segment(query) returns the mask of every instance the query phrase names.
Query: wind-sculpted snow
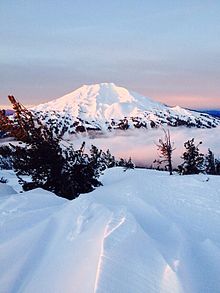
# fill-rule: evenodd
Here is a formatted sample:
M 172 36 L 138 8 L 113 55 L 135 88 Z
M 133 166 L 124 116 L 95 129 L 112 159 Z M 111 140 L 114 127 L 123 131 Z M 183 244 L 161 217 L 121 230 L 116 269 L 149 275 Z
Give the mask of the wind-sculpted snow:
M 81 132 L 104 132 L 116 129 L 120 129 L 124 130 L 128 129 L 142 128 L 147 129 L 167 125 L 175 127 L 184 125 L 188 127 L 207 128 L 216 127 L 219 123 L 219 119 L 213 117 L 207 114 L 187 110 L 180 107 L 170 107 L 133 92 L 131 92 L 124 88 L 116 86 L 112 83 L 103 83 L 92 85 L 85 85 L 69 94 L 57 99 L 44 104 L 39 105 L 33 109 L 36 115 L 44 122 L 57 128 L 59 132 L 69 134 Z
M 216 293 L 220 292 L 220 281 L 219 277 L 220 267 L 220 177 L 200 175 L 190 176 L 169 176 L 166 172 L 161 172 L 137 169 L 124 172 L 122 168 L 114 168 L 106 171 L 102 178 L 103 186 L 87 195 L 83 195 L 72 201 L 68 201 L 49 192 L 38 189 L 20 194 L 12 195 L 0 186 L 0 195 L 0 209 L 0 292 L 49 292 L 116 293 L 157 292 L 170 293 L 181 292 Z

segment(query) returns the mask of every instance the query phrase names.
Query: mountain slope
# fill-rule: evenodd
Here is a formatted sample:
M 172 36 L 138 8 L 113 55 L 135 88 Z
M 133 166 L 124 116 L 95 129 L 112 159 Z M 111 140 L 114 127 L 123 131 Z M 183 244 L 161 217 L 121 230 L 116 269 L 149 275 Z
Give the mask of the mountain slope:
M 187 110 L 180 107 L 169 107 L 161 103 L 157 102 L 121 87 L 116 86 L 112 83 L 103 83 L 92 85 L 85 85 L 69 94 L 57 99 L 44 104 L 39 105 L 33 109 L 43 120 L 58 125 L 58 128 L 64 128 L 64 132 L 67 131 L 71 133 L 88 130 L 99 130 L 104 131 L 114 129 L 143 128 L 153 128 L 164 124 L 172 126 L 176 126 L 185 125 L 189 127 L 197 127 L 210 128 L 218 125 L 219 120 L 206 114 Z

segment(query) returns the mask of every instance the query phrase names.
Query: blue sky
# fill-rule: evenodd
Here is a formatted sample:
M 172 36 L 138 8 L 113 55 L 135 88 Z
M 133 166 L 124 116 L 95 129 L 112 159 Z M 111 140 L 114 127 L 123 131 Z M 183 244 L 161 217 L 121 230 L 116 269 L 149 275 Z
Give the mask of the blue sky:
M 146 1 L 130 0 L 113 1 L 44 0 L 0 0 L 0 105 L 7 104 L 7 94 L 13 94 L 25 104 L 37 104 L 63 95 L 84 84 L 104 82 L 112 82 L 168 104 L 197 108 L 220 108 L 220 5 L 220 1 Z

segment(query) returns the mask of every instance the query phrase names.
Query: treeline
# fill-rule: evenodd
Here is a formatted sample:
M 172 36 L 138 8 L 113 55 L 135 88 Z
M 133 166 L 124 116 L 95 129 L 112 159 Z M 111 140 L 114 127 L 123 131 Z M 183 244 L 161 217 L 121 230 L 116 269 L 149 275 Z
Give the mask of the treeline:
M 196 145 L 194 138 L 193 138 L 184 143 L 185 150 L 181 157 L 183 161 L 175 170 L 181 175 L 186 175 L 203 173 L 213 175 L 220 175 L 220 160 L 215 158 L 214 154 L 209 148 L 207 154 L 200 153 L 199 147 L 202 143 L 201 141 Z M 175 150 L 174 143 L 171 143 L 170 133 L 169 130 L 164 130 L 164 138 L 159 139 L 157 146 L 159 153 L 159 158 L 153 162 L 157 165 L 156 169 L 163 169 L 169 171 L 171 176 L 173 174 L 173 170 L 172 157 L 173 153 Z

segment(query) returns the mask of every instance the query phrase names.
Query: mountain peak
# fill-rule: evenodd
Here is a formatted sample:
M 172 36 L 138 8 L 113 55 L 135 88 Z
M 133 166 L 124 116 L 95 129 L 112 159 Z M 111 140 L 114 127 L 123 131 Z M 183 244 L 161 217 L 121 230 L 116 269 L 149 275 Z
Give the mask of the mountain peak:
M 102 115 L 104 119 L 110 119 L 109 115 L 112 115 L 112 118 L 116 118 L 115 115 L 116 115 L 118 119 L 128 116 L 137 115 L 133 111 L 134 109 L 138 109 L 142 111 L 148 109 L 157 108 L 155 109 L 167 107 L 162 104 L 140 95 L 134 92 L 130 91 L 123 87 L 117 86 L 113 83 L 100 83 L 98 84 L 84 85 L 72 92 L 62 97 L 40 105 L 34 108 L 36 110 L 45 111 L 49 111 L 53 110 L 58 111 L 62 110 L 69 111 L 76 117 L 79 116 L 79 111 L 82 112 L 87 113 L 87 116 L 93 117 L 95 119 L 101 115 Z
M 83 87 L 79 88 L 79 90 L 81 89 L 84 95 L 85 93 L 89 99 L 89 95 L 93 94 L 93 97 L 97 99 L 98 101 L 109 104 L 116 102 L 130 102 L 134 101 L 134 99 L 127 89 L 117 86 L 113 83 L 101 83 L 97 84 L 85 85 Z
M 130 91 L 123 87 L 117 86 L 113 83 L 101 83 L 97 84 L 85 85 L 62 97 L 38 106 L 33 109 L 35 112 L 46 113 L 50 116 L 52 115 L 55 120 L 59 119 L 64 120 L 68 118 L 74 125 L 82 125 L 84 129 L 96 129 L 103 130 L 115 128 L 120 128 L 125 129 L 134 127 L 139 128 L 145 127 L 146 128 L 156 127 L 165 124 L 172 126 L 178 126 L 183 125 L 199 127 L 215 127 L 220 122 L 208 115 L 195 112 L 184 109 L 178 106 L 172 108 L 161 103 L 150 99 L 132 91 Z M 59 124 L 63 124 L 63 120 Z

